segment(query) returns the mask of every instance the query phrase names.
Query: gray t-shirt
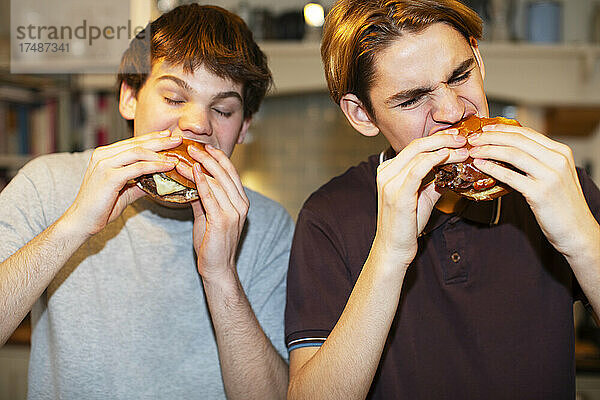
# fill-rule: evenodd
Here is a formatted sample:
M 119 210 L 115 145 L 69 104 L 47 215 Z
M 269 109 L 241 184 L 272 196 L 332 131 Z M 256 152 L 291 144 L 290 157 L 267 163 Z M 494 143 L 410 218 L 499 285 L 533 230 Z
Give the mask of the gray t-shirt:
M 29 399 L 95 399 L 225 399 L 215 339 L 192 246 L 192 216 L 190 208 L 174 210 L 157 205 L 145 197 L 126 208 L 120 217 L 85 243 L 63 267 L 32 309 L 32 344 L 29 375 Z M 286 274 L 294 222 L 281 206 L 253 191 L 246 189 L 250 203 L 245 232 L 238 251 L 237 268 L 244 290 L 263 329 L 281 355 L 287 358 L 283 335 L 283 320 Z M 35 159 L 23 168 L 0 195 L 0 260 L 6 259 L 61 216 L 75 199 L 92 151 L 81 153 L 48 155 Z

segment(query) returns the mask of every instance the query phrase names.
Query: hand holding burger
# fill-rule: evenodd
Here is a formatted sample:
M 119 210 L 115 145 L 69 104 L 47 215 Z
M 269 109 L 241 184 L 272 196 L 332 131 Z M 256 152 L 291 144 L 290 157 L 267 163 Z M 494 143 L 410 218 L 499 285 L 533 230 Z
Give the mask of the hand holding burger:
M 447 188 L 469 199 L 478 201 L 494 199 L 510 192 L 510 188 L 504 184 L 485 174 L 478 169 L 473 165 L 473 158 L 469 157 L 465 162 L 446 164 L 435 169 L 435 185 L 437 189 Z M 503 117 L 485 118 L 472 115 L 452 126 L 452 128 L 457 128 L 460 135 L 467 137 L 473 134 L 482 132 L 483 126 L 494 124 L 506 124 L 510 125 L 521 126 L 517 121 Z M 472 147 L 467 141 L 466 148 L 469 149 Z
M 195 183 L 181 175 L 175 168 L 169 171 L 159 173 L 143 175 L 135 179 L 135 183 L 143 190 L 151 196 L 159 200 L 174 203 L 188 203 L 199 198 Z M 196 162 L 189 154 L 187 150 L 189 145 L 193 145 L 205 151 L 204 144 L 190 139 L 182 139 L 182 143 L 178 146 L 174 148 L 161 151 L 158 153 L 167 156 L 177 158 L 180 163 L 184 163 L 191 168 Z M 208 172 L 203 168 L 203 173 L 208 174 Z

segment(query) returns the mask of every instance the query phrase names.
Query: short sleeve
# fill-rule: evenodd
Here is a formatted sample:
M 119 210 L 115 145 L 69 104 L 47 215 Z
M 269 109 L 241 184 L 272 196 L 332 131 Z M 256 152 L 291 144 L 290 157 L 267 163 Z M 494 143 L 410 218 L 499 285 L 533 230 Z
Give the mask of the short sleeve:
M 351 275 L 346 265 L 340 234 L 335 229 L 336 224 L 328 222 L 328 206 L 312 197 L 300 212 L 297 223 L 292 246 L 288 276 L 287 301 L 285 318 L 286 324 L 286 344 L 289 351 L 299 347 L 320 346 L 325 340 L 337 322 L 344 308 L 353 286 Z
M 47 227 L 48 223 L 43 208 L 43 197 L 33 180 L 44 179 L 48 175 L 40 161 L 34 160 L 23 168 L 0 193 L 0 238 L 0 261 L 3 261 L 22 247 Z

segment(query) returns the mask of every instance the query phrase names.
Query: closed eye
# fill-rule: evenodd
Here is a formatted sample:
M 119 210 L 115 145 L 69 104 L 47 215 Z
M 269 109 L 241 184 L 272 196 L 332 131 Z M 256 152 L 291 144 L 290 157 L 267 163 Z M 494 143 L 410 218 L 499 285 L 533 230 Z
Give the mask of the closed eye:
M 421 96 L 417 96 L 410 99 L 399 104 L 398 105 L 397 107 L 404 108 L 408 108 L 415 105 L 419 103 L 419 101 L 423 99 L 424 96 L 422 94 Z
M 471 69 L 463 74 L 453 77 L 449 80 L 448 79 L 448 84 L 457 84 L 461 83 L 465 81 L 470 77 L 473 70 Z
M 232 115 L 232 112 L 224 111 L 221 110 L 217 108 L 213 108 L 213 110 L 223 117 L 228 118 Z
M 164 101 L 169 104 L 174 105 L 182 104 L 186 101 L 182 100 L 175 100 L 168 97 L 163 96 Z

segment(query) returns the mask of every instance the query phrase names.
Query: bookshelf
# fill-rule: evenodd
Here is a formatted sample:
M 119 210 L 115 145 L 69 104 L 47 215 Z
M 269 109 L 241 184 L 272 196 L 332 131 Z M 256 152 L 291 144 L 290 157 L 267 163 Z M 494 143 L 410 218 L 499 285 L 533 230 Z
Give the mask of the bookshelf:
M 61 77 L 24 76 L 1 73 L 0 82 L 0 188 L 13 176 L 16 171 L 33 156 L 58 150 L 58 142 L 63 140 L 69 127 L 64 125 L 66 121 L 59 115 L 70 104 L 68 85 L 68 81 Z
M 10 74 L 6 68 L 0 68 L 0 190 L 28 160 L 36 156 L 49 153 L 78 151 L 109 143 L 129 136 L 126 123 L 117 113 L 117 100 L 113 87 L 83 88 L 77 85 L 78 75 L 20 75 Z

